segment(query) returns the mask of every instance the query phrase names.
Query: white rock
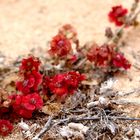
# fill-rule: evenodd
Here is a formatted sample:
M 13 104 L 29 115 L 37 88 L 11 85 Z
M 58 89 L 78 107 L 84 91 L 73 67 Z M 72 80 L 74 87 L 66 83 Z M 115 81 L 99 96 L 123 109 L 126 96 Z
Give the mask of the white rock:
M 73 134 L 73 132 L 66 126 L 67 127 L 60 128 L 59 132 L 62 137 L 67 137 L 68 138 L 72 136 Z
M 41 140 L 41 138 L 35 137 L 33 138 L 31 139 L 33 140 Z
M 53 66 L 53 67 L 58 70 L 62 69 L 62 65 L 60 64 L 56 65 Z
M 95 101 L 93 102 L 87 103 L 87 108 L 90 108 L 98 105 L 99 103 L 99 101 Z
M 24 130 L 27 131 L 29 130 L 29 125 L 22 121 L 19 123 L 19 127 Z
M 99 96 L 99 103 L 102 105 L 107 105 L 108 104 L 108 100 L 105 98 L 101 96 L 100 98 Z
M 28 131 L 30 130 L 26 131 L 25 135 L 26 133 L 26 137 L 30 137 L 32 135 L 30 131 Z
M 87 130 L 88 132 L 89 127 L 82 125 L 84 124 L 78 123 L 69 123 L 68 126 L 69 128 L 80 131 L 85 134 L 86 134 Z
M 102 84 L 101 83 L 100 93 L 104 93 L 108 90 L 113 88 L 113 84 L 114 85 L 116 81 L 113 79 L 111 78 L 109 79 Z
M 134 129 L 135 135 L 136 137 L 140 137 L 140 130 L 136 128 Z

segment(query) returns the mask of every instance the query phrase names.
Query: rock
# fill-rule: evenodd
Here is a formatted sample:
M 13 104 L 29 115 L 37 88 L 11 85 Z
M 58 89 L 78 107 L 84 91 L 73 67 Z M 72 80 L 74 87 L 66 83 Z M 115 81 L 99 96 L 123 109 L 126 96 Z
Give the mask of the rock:
M 59 132 L 62 137 L 67 137 L 68 138 L 72 136 L 73 134 L 72 130 L 71 130 L 66 126 L 67 127 L 60 128 Z
M 29 130 L 29 125 L 22 121 L 19 123 L 19 126 L 22 130 L 27 131 Z
M 99 101 L 95 101 L 93 102 L 87 103 L 87 108 L 91 108 L 98 105 L 99 103 Z
M 84 134 L 86 134 L 87 130 L 88 132 L 89 127 L 82 125 L 84 124 L 78 123 L 69 123 L 68 126 L 69 128 L 80 131 L 81 132 Z
M 134 129 L 135 135 L 135 136 L 140 138 L 140 130 L 137 128 Z
M 107 98 L 105 98 L 102 96 L 100 97 L 99 98 L 99 103 L 104 106 L 107 106 L 109 102 Z

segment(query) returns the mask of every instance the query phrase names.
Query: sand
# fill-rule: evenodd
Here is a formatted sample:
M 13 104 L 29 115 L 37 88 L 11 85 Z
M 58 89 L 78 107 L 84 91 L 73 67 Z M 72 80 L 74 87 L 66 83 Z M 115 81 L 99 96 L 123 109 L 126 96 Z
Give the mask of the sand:
M 112 29 L 115 29 L 114 25 L 109 23 L 107 16 L 108 11 L 110 10 L 113 5 L 121 4 L 128 8 L 132 5 L 133 0 L 71 0 L 0 0 L 0 51 L 12 59 L 15 59 L 19 55 L 28 54 L 32 48 L 38 47 L 47 48 L 47 43 L 57 32 L 59 27 L 60 27 L 64 24 L 69 23 L 73 25 L 77 30 L 81 45 L 89 41 L 95 41 L 101 45 L 106 39 L 104 33 L 106 27 L 112 27 Z M 132 28 L 127 30 L 124 35 L 124 40 L 127 40 L 126 46 L 122 49 L 132 64 L 138 63 L 140 64 L 140 31 L 140 27 L 134 29 Z M 121 91 L 128 91 L 128 92 L 134 88 L 140 87 L 140 69 L 136 68 L 132 65 L 132 69 L 128 71 L 128 74 L 124 76 L 118 76 L 114 77 L 119 81 L 116 82 L 115 89 Z M 122 97 L 123 100 L 134 101 L 140 104 L 140 100 L 139 93 L 124 97 L 126 98 Z M 15 139 L 20 140 L 19 135 L 15 138 L 10 136 L 6 139 L 11 140 Z M 134 53 L 137 59 L 133 57 Z M 140 109 L 139 112 L 140 115 Z

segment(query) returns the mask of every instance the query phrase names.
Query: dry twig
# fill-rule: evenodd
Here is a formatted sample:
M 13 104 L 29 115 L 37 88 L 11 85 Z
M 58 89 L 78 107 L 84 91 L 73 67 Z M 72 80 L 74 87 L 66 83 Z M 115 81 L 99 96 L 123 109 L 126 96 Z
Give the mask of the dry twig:
M 68 118 L 60 120 L 59 122 L 54 124 L 55 125 L 59 125 L 65 123 L 75 122 L 86 121 L 98 121 L 102 118 L 100 117 L 84 117 L 80 118 L 76 117 L 71 117 L 73 118 Z M 107 115 L 107 119 L 110 120 L 127 120 L 136 121 L 140 121 L 140 118 L 136 118 L 124 117 L 108 116 Z
M 53 117 L 51 116 L 50 116 L 44 127 L 42 129 L 32 140 L 39 140 L 42 135 L 47 131 L 48 131 L 51 125 Z
M 82 118 L 78 117 L 75 117 L 63 119 L 59 120 L 58 122 L 54 121 L 53 120 L 53 125 L 52 122 L 53 117 L 51 116 L 50 116 L 47 122 L 43 128 L 32 140 L 40 140 L 40 137 L 43 136 L 44 133 L 49 130 L 52 126 L 56 126 L 59 125 L 66 123 L 74 122 L 78 123 L 76 122 L 87 121 L 100 121 L 101 119 L 101 117 L 80 117 Z M 124 117 L 108 116 L 106 116 L 108 120 L 123 120 L 136 121 L 140 121 L 140 118 L 136 118 Z M 51 123 L 52 125 L 51 127 Z
M 140 103 L 132 101 L 122 100 L 113 100 L 110 102 L 120 105 L 130 105 L 128 104 L 135 105 L 139 105 L 140 107 Z

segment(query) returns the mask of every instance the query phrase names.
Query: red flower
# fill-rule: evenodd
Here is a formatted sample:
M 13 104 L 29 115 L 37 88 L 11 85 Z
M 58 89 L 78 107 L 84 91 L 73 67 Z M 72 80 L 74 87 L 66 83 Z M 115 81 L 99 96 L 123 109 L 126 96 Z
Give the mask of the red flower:
M 95 67 L 96 66 L 103 67 L 108 66 L 108 65 L 110 62 L 113 54 L 113 50 L 112 46 L 104 45 L 103 44 L 100 48 L 99 46 L 95 44 L 94 46 L 93 44 L 93 46 L 89 51 L 87 54 L 87 57 L 89 61 L 94 62 Z
M 68 72 L 66 77 L 65 78 L 68 88 L 69 93 L 73 94 L 75 90 L 77 90 L 79 83 L 81 83 L 85 78 L 85 76 L 84 75 L 80 75 L 78 72 L 72 71 L 70 72 Z
M 120 5 L 118 6 L 116 6 L 112 7 L 112 11 L 109 12 L 108 16 L 110 21 L 115 23 L 117 25 L 115 26 L 120 26 L 124 24 L 125 20 L 125 17 L 128 12 L 128 10 L 124 8 Z
M 91 46 L 91 48 L 87 54 L 87 57 L 90 62 L 96 62 L 97 60 L 96 61 L 99 50 L 99 46 L 94 45 L 92 48 Z
M 58 74 L 54 76 L 51 80 L 50 84 L 49 85 L 50 91 L 55 94 L 60 96 L 68 94 L 68 93 L 73 94 L 75 90 L 76 91 L 78 87 L 78 86 L 83 79 L 84 81 L 84 76 L 79 74 L 80 73 L 74 72 L 67 72 L 69 73 Z
M 59 57 L 66 56 L 71 50 L 71 44 L 69 40 L 63 35 L 61 34 L 59 34 L 54 37 L 53 38 L 50 45 L 51 47 L 52 48 L 48 51 L 53 55 L 58 55 Z
M 38 90 L 38 88 L 42 81 L 42 76 L 39 72 L 33 71 L 31 72 L 33 73 L 30 73 L 24 77 L 24 80 L 22 81 L 18 81 L 16 84 L 17 89 L 22 92 L 22 93 L 27 94 L 31 92 L 34 92 Z
M 51 80 L 50 85 L 49 83 L 49 87 L 51 91 L 51 92 L 57 95 L 61 95 L 60 96 L 64 95 L 68 93 L 67 85 L 65 81 L 66 74 L 58 74 L 54 76 Z
M 7 120 L 0 120 L 0 135 L 5 136 L 7 136 L 10 132 L 11 134 L 11 132 L 13 129 L 13 125 Z
M 100 68 L 107 67 L 107 66 L 111 68 L 113 66 L 115 66 L 117 68 L 124 68 L 125 70 L 129 69 L 131 65 L 130 64 L 126 59 L 121 53 L 117 53 L 114 48 L 116 46 L 110 45 L 103 45 L 100 47 L 96 45 L 94 45 L 89 51 L 87 55 L 88 60 L 92 62 L 94 62 L 94 64 L 95 66 Z
M 43 104 L 43 102 L 39 94 L 35 93 L 32 93 L 34 94 L 30 94 L 25 96 L 24 97 L 22 102 L 25 108 L 29 110 L 37 110 L 42 108 Z
M 21 72 L 25 72 L 25 73 L 30 71 L 30 72 L 34 70 L 34 71 L 38 71 L 39 70 L 40 62 L 38 58 L 31 56 L 29 58 L 25 59 L 22 60 L 22 65 L 20 66 L 20 70 Z
M 24 118 L 31 118 L 32 116 L 33 110 L 29 110 L 25 108 L 23 102 L 22 104 L 24 96 L 22 95 L 17 95 L 17 96 L 14 103 L 12 104 L 14 112 L 16 113 L 20 116 Z
M 127 61 L 129 60 L 125 60 L 127 59 L 120 53 L 118 53 L 114 56 L 113 61 L 113 65 L 118 68 L 124 68 L 126 70 L 130 68 L 131 66 L 131 64 Z
M 32 116 L 33 111 L 37 110 L 42 108 L 43 104 L 43 102 L 40 96 L 38 95 L 40 94 L 34 93 L 27 95 L 18 95 L 15 100 L 15 101 L 12 106 L 13 106 L 14 111 L 19 115 L 22 117 L 27 118 L 31 118 Z
M 59 30 L 59 34 L 63 34 L 65 37 L 74 41 L 77 39 L 77 34 L 76 30 L 73 26 L 69 24 L 66 24 L 62 26 Z

